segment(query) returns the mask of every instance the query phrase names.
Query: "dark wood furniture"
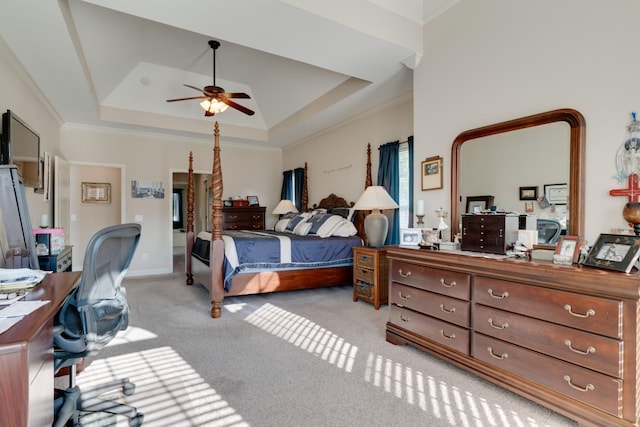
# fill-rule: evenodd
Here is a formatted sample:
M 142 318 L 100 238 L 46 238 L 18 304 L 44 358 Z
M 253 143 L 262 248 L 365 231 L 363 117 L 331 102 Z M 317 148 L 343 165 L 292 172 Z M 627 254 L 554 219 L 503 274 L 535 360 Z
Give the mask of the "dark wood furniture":
M 234 276 L 230 292 L 225 292 L 223 284 L 224 243 L 222 238 L 223 206 L 222 194 L 223 186 L 219 137 L 219 123 L 214 124 L 214 138 L 212 180 L 212 214 L 210 256 L 210 267 L 194 261 L 191 254 L 195 240 L 195 234 L 193 222 L 194 210 L 193 155 L 189 155 L 187 195 L 187 219 L 185 272 L 187 285 L 194 284 L 194 278 L 209 290 L 211 305 L 211 317 L 218 318 L 221 314 L 221 305 L 225 296 L 241 295 L 332 286 L 353 283 L 353 270 L 351 266 L 274 271 L 265 271 L 254 273 L 241 273 Z M 343 199 L 332 194 L 318 204 L 325 208 L 344 207 L 353 207 Z M 307 167 L 305 163 L 305 176 L 303 184 L 302 211 L 308 211 L 308 200 Z M 367 148 L 367 174 L 365 178 L 365 187 L 372 184 L 371 173 L 371 149 L 369 144 Z M 362 215 L 358 214 L 354 223 L 361 237 L 364 228 Z
M 380 305 L 388 303 L 388 271 L 386 255 L 386 250 L 383 248 L 357 247 L 353 249 L 354 264 L 353 267 L 353 300 L 355 303 L 359 299 L 372 303 L 375 309 L 379 309 Z
M 462 216 L 462 242 L 461 249 L 464 250 L 489 253 L 504 254 L 507 252 L 507 248 L 518 240 L 519 215 L 493 214 L 466 214 Z
M 465 253 L 440 252 L 387 246 L 387 255 L 390 265 L 390 315 L 386 335 L 387 341 L 396 344 L 410 344 L 577 421 L 582 426 L 640 426 L 640 359 L 637 354 L 640 343 L 640 283 L 637 276 L 585 267 L 555 265 L 549 262 L 533 262 L 506 258 L 496 259 Z
M 54 378 L 53 355 L 53 319 L 67 296 L 78 283 L 81 274 L 77 272 L 47 274 L 42 282 L 26 295 L 25 300 L 49 300 L 49 303 L 26 316 L 18 323 L 0 335 L 0 412 L 3 425 L 19 427 L 34 426 L 45 426 L 53 424 Z
M 252 206 L 250 207 L 223 207 L 222 212 L 222 226 L 223 230 L 261 230 L 265 229 L 265 217 L 266 207 Z
M 45 271 L 60 272 L 66 272 L 72 270 L 72 246 L 66 246 L 59 252 L 54 254 L 48 255 L 39 255 L 38 260 L 40 265 L 40 269 Z

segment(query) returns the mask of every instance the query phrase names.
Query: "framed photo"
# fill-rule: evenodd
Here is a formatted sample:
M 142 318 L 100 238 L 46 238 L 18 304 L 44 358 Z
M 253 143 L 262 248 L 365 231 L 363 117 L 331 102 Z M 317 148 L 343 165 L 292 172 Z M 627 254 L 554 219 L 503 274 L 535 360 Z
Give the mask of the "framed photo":
M 538 189 L 537 185 L 532 187 L 520 187 L 519 190 L 519 199 L 522 200 L 537 200 L 538 194 Z
M 257 196 L 247 196 L 248 206 L 259 206 L 259 201 Z
M 405 229 L 400 229 L 400 246 L 417 246 L 420 244 L 422 237 L 422 229 L 416 228 L 409 228 Z
M 600 268 L 614 270 L 628 273 L 632 268 L 640 253 L 640 237 L 628 235 L 601 234 L 589 252 L 584 262 L 584 265 Z
M 525 213 L 533 213 L 534 211 L 534 206 L 533 201 L 526 201 L 525 204 Z
M 494 202 L 494 196 L 470 196 L 466 198 L 466 213 L 476 213 L 488 210 L 493 206 Z
M 443 188 L 443 173 L 442 169 L 443 161 L 441 157 L 437 156 L 434 157 L 430 157 L 421 162 L 422 191 L 441 189 Z
M 233 201 L 231 200 L 223 200 L 223 207 L 232 207 L 233 205 Z
M 110 183 L 103 183 L 85 182 L 81 182 L 82 196 L 82 203 L 111 203 L 111 187 Z
M 564 256 L 571 257 L 572 263 L 577 263 L 579 259 L 581 244 L 582 246 L 582 238 L 575 236 L 571 236 L 561 235 L 556 245 L 555 254 Z
M 561 184 L 550 184 L 544 185 L 545 196 L 547 200 L 550 204 L 556 204 L 566 205 L 568 198 L 568 185 L 565 183 Z

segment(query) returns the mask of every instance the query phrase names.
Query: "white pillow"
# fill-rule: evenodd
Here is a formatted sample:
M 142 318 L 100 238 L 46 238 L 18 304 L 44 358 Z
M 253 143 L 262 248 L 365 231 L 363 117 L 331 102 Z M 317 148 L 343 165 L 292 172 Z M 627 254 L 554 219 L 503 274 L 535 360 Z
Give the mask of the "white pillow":
M 274 229 L 276 232 L 285 232 L 286 228 L 290 221 L 290 219 L 286 218 L 278 221 L 275 226 Z
M 312 226 L 312 224 L 307 222 L 301 222 L 294 228 L 293 232 L 294 234 L 302 236 L 306 236 L 309 232 Z
M 353 236 L 357 234 L 357 229 L 353 223 L 345 219 L 345 221 L 338 226 L 333 232 L 332 236 L 347 237 Z
M 347 220 L 339 215 L 332 215 L 324 221 L 321 226 L 317 229 L 316 234 L 320 237 L 328 237 L 333 235 L 335 229 L 336 229 Z

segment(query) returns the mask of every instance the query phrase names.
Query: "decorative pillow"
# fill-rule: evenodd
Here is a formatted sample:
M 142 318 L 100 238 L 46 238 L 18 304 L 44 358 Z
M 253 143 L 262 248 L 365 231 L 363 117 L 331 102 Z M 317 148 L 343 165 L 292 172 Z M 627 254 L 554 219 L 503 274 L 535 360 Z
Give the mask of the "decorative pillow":
M 302 221 L 298 223 L 298 225 L 294 228 L 293 232 L 294 234 L 302 236 L 306 236 L 309 232 L 312 226 L 312 224 L 305 221 Z
M 350 208 L 344 207 L 338 207 L 330 210 L 330 214 L 338 215 L 348 220 L 348 221 L 352 221 L 354 210 Z
M 331 236 L 335 228 L 339 225 L 346 220 L 340 216 L 327 213 L 328 214 L 318 214 L 314 216 L 308 220 L 312 225 L 309 234 L 315 234 L 321 237 L 326 237 Z
M 291 220 L 290 218 L 286 218 L 284 219 L 280 219 L 276 224 L 274 228 L 275 231 L 278 232 L 285 232 L 287 226 Z
M 293 233 L 293 232 L 295 228 L 301 221 L 305 221 L 305 217 L 301 215 L 297 215 L 297 216 L 291 219 L 287 225 L 284 231 L 287 232 Z
M 288 212 L 290 213 L 283 214 L 279 217 L 282 219 L 289 219 L 289 220 L 296 217 L 298 215 L 294 212 Z

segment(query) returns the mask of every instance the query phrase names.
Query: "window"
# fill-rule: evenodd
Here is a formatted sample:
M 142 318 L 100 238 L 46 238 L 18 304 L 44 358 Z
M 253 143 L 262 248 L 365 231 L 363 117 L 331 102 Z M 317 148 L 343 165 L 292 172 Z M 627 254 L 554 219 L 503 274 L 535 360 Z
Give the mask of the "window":
M 182 189 L 173 189 L 173 229 L 179 229 L 183 228 L 182 200 Z
M 399 216 L 399 224 L 400 228 L 410 228 L 413 224 L 413 220 L 410 221 L 409 212 L 409 207 L 411 195 L 411 182 L 412 178 L 410 175 L 410 163 L 409 146 L 408 142 L 402 142 L 399 146 L 398 158 L 399 184 L 399 201 L 398 199 L 399 208 L 398 212 Z

